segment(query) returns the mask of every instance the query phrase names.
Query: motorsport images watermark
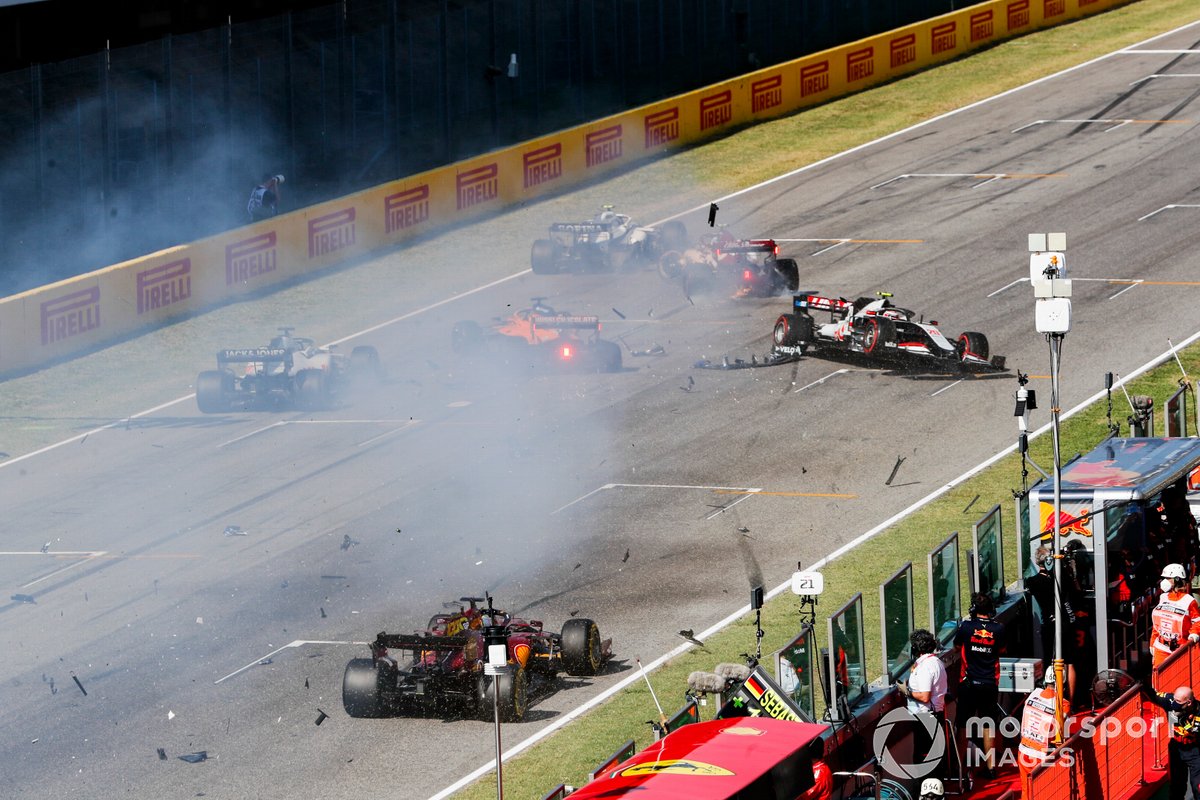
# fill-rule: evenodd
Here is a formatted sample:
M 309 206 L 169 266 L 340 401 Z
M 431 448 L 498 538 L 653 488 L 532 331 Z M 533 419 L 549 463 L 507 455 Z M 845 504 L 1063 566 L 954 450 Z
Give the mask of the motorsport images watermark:
M 881 768 L 893 777 L 915 781 L 933 773 L 946 754 L 946 736 L 938 734 L 938 721 L 929 713 L 914 714 L 902 706 L 888 711 L 877 724 L 872 740 L 873 752 Z M 1066 733 L 1068 739 L 1077 736 L 1085 740 L 1096 739 L 1101 746 L 1116 738 L 1157 737 L 1167 721 L 1164 715 L 1149 720 L 1137 715 L 1124 720 L 1113 717 L 1100 718 L 1086 717 L 1076 725 L 1067 722 Z M 1019 741 L 1021 737 L 1021 720 L 1007 715 L 997 721 L 984 717 L 970 717 L 965 724 L 965 736 L 977 740 L 986 734 L 991 734 L 996 742 L 1005 739 Z M 963 759 L 966 767 L 983 766 L 991 755 L 997 767 L 1016 765 L 1020 758 L 1029 763 L 1030 759 L 1019 756 L 1016 748 L 984 750 L 980 748 L 969 748 Z M 1076 759 L 1075 750 L 1067 745 L 1053 750 L 1053 759 L 1047 756 L 1035 760 L 1035 765 L 1043 761 L 1066 767 L 1074 766 Z M 929 747 L 926 753 L 914 748 L 914 737 L 922 738 Z

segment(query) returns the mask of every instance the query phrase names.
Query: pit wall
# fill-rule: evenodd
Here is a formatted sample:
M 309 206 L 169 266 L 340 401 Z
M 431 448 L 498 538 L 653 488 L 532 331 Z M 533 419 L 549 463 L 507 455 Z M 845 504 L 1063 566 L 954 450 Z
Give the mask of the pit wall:
M 165 250 L 0 300 L 0 375 L 25 371 L 88 351 L 136 333 L 334 265 L 353 257 L 395 246 L 415 236 L 468 221 L 610 174 L 644 159 L 727 132 L 739 126 L 778 117 L 959 57 L 983 46 L 1123 5 L 1133 0 L 992 0 L 912 25 L 800 58 L 573 128 L 402 179 L 192 243 Z

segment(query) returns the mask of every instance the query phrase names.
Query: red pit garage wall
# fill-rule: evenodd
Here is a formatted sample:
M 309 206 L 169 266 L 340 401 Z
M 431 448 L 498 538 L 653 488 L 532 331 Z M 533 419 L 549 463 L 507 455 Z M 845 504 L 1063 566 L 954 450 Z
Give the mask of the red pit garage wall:
M 994 0 L 841 46 L 475 158 L 402 179 L 309 208 L 0 300 L 0 374 L 23 370 L 86 351 L 128 335 L 341 262 L 347 258 L 394 246 L 418 234 L 472 220 L 553 191 L 575 186 L 657 154 L 717 135 L 734 127 L 787 114 L 962 55 L 984 45 L 1122 5 L 1132 0 Z

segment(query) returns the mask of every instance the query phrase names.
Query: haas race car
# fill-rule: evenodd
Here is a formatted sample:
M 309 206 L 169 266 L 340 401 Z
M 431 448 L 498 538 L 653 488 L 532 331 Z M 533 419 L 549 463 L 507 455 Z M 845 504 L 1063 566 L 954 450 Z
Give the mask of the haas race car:
M 695 246 L 683 250 L 666 252 L 659 259 L 659 273 L 666 280 L 682 280 L 689 294 L 719 282 L 725 284 L 737 281 L 739 295 L 765 297 L 797 291 L 799 287 L 798 263 L 793 258 L 778 258 L 779 246 L 773 239 L 740 239 L 723 228 L 719 232 L 703 235 Z
M 611 640 L 602 640 L 597 624 L 590 619 L 572 618 L 564 623 L 560 633 L 544 631 L 542 621 L 518 619 L 492 607 L 491 597 L 486 598 L 487 608 L 478 607 L 485 598 L 464 597 L 457 603 L 447 603 L 454 611 L 433 615 L 425 631 L 412 634 L 379 633 L 371 645 L 371 658 L 352 659 L 345 669 L 342 694 L 344 708 L 351 717 L 376 717 L 408 711 L 420 711 L 459 716 L 472 715 L 491 720 L 495 701 L 505 721 L 521 721 L 527 710 L 530 693 L 545 688 L 562 672 L 572 676 L 595 676 L 611 656 Z M 485 676 L 484 666 L 487 656 L 482 629 L 490 625 L 503 627 L 507 637 L 507 671 L 491 680 Z
M 312 339 L 292 335 L 292 328 L 282 328 L 266 347 L 228 348 L 217 352 L 217 369 L 200 372 L 196 380 L 196 399 L 200 411 L 206 413 L 226 412 L 236 408 L 270 408 L 289 403 L 305 409 L 327 409 L 332 405 L 334 397 L 353 378 L 376 379 L 379 375 L 379 357 L 374 347 L 355 346 L 349 356 L 315 345 Z
M 953 342 L 941 333 L 935 320 L 926 321 L 910 310 L 893 306 L 888 292 L 876 292 L 876 298 L 863 297 L 853 301 L 807 293 L 794 295 L 793 313 L 780 315 L 773 330 L 774 351 L 777 355 L 798 357 L 807 354 L 845 354 L 883 363 L 913 368 L 963 369 L 981 371 L 1004 370 L 1005 358 L 990 354 L 988 341 L 984 333 L 965 331 Z M 813 312 L 827 312 L 829 321 L 818 324 L 812 316 Z
M 535 274 L 555 274 L 565 271 L 610 271 L 614 269 L 635 267 L 644 262 L 652 263 L 664 252 L 683 248 L 686 244 L 686 231 L 682 223 L 673 220 L 659 227 L 637 226 L 628 215 L 616 213 L 611 205 L 606 205 L 595 218 L 582 222 L 550 224 L 549 238 L 536 240 L 531 248 L 531 267 Z
M 455 324 L 452 333 L 452 349 L 459 355 L 487 355 L 511 365 L 538 370 L 569 369 L 615 372 L 622 368 L 622 351 L 616 343 L 599 338 L 600 322 L 598 316 L 576 315 L 557 311 L 543 302 L 545 298 L 532 298 L 533 306 L 519 310 L 505 318 L 497 318 L 487 330 L 473 321 L 461 321 Z

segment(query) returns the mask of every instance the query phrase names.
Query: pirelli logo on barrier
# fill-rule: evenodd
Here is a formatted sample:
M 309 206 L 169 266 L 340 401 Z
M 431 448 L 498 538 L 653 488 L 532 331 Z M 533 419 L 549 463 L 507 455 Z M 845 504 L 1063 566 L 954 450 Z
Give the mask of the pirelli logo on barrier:
M 700 127 L 702 131 L 728 123 L 732 120 L 732 90 L 725 91 L 701 98 L 699 103 L 700 121 Z
M 993 10 L 989 9 L 981 12 L 972 14 L 969 21 L 970 31 L 970 42 L 973 43 L 992 38 L 994 33 L 994 14 Z
M 801 67 L 801 97 L 807 97 L 821 93 L 829 89 L 829 61 L 825 60 Z
M 854 82 L 868 78 L 874 74 L 874 47 L 870 46 L 858 50 L 849 52 L 846 57 L 847 82 Z
M 86 332 L 97 329 L 101 326 L 100 307 L 100 287 L 96 286 L 90 288 L 70 293 L 42 303 L 40 307 L 41 337 L 42 346 L 79 335 Z
M 781 105 L 783 101 L 782 94 L 782 88 L 783 78 L 781 74 L 756 81 L 751 83 L 752 113 L 757 113 Z
M 649 149 L 676 140 L 679 136 L 679 110 L 677 106 L 661 111 L 646 115 L 644 119 L 645 137 L 645 148 Z
M 1030 4 L 1031 0 L 1015 0 L 1007 4 L 1007 28 L 1009 32 L 1030 25 Z
M 586 166 L 589 168 L 618 159 L 623 155 L 623 127 L 620 123 L 612 126 L 587 133 L 585 137 Z
M 912 33 L 894 38 L 890 42 L 890 67 L 894 69 L 915 61 L 916 57 L 916 33 Z
M 140 315 L 147 311 L 156 310 L 187 299 L 191 297 L 191 262 L 189 257 L 160 265 L 138 272 L 136 276 L 137 306 L 137 314 Z
M 309 258 L 321 256 L 351 247 L 356 242 L 356 208 L 351 207 L 308 220 L 308 252 Z
M 246 283 L 252 278 L 274 271 L 277 266 L 277 236 L 275 230 L 270 232 L 237 242 L 226 246 L 226 285 L 230 286 L 241 283 Z
M 430 190 L 427 183 L 411 189 L 385 196 L 384 201 L 385 229 L 388 234 L 413 227 L 429 219 L 429 204 Z
M 957 48 L 956 21 L 951 21 L 931 27 L 931 52 L 935 55 L 945 52 L 952 51 Z
M 461 210 L 492 201 L 498 198 L 498 163 L 494 162 L 489 164 L 459 173 L 456 177 L 456 187 L 457 209 Z
M 524 188 L 530 188 L 560 178 L 562 174 L 562 146 L 560 142 L 526 152 L 522 155 L 523 163 Z
M 1044 8 L 1043 17 L 1047 19 L 1065 14 L 1066 8 L 1066 0 L 1044 0 Z

